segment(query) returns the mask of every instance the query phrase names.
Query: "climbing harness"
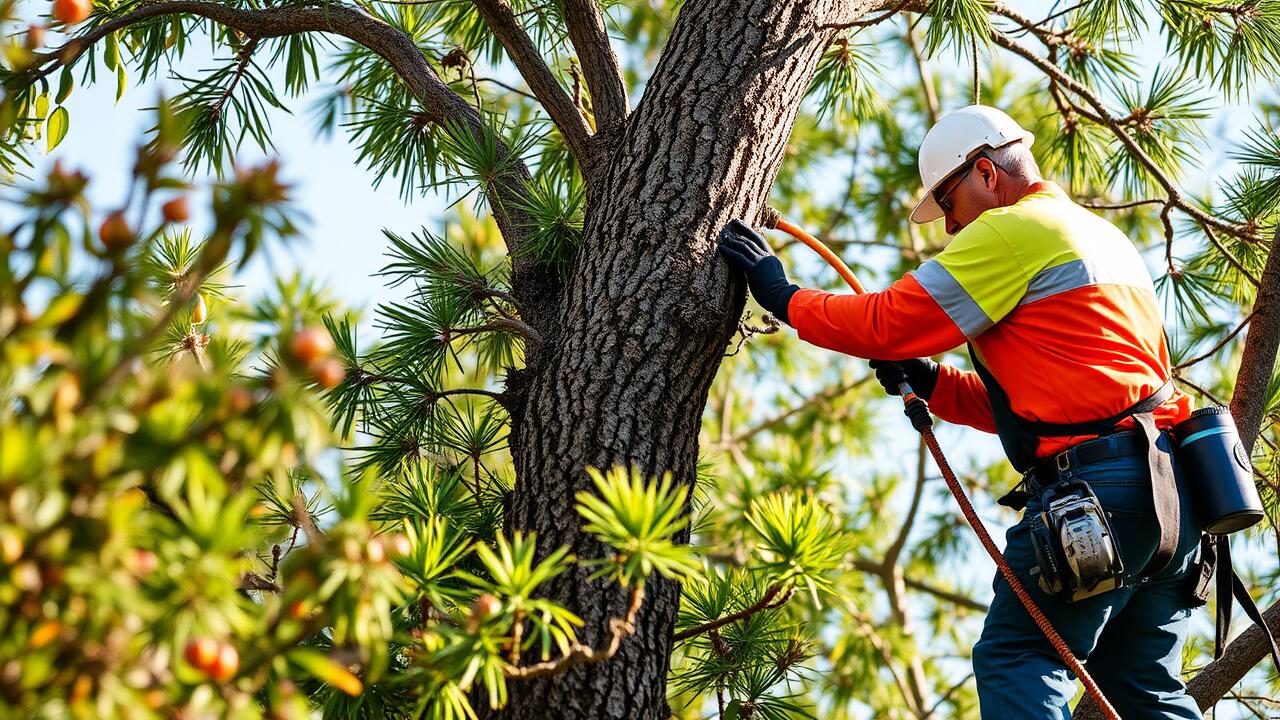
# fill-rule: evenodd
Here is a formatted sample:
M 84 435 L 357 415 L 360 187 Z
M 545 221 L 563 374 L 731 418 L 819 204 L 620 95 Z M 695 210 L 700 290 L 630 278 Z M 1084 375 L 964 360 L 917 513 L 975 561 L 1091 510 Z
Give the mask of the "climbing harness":
M 1006 561 L 980 519 L 944 455 L 933 430 L 933 422 L 925 401 L 914 393 L 905 381 L 901 387 L 904 409 L 913 426 L 921 435 L 962 513 L 1002 575 L 1027 611 L 1066 665 L 1081 681 L 1107 720 L 1120 720 L 1120 716 L 1084 667 L 1033 600 L 1013 570 Z M 817 252 L 834 267 L 857 294 L 865 292 L 848 267 L 820 241 L 802 229 L 782 219 L 776 210 L 768 208 L 763 219 L 765 227 L 783 230 Z

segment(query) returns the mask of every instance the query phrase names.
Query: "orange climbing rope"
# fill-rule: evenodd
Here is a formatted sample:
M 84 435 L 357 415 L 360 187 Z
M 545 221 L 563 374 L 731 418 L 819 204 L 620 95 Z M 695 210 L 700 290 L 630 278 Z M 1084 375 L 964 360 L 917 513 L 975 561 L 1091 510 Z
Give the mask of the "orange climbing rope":
M 1107 720 L 1120 720 L 1120 716 L 1106 698 L 1093 679 L 1028 593 L 993 541 L 949 464 L 937 440 L 928 415 L 921 413 L 927 424 L 917 427 L 967 521 L 1015 594 L 1067 666 L 1081 681 Z M 764 218 L 765 226 L 786 232 L 813 249 L 839 272 L 841 276 L 858 295 L 866 292 L 846 264 L 818 239 L 781 217 L 776 210 L 768 208 Z M 907 384 L 902 384 L 903 407 L 909 407 L 914 403 L 926 404 L 924 400 L 916 395 Z

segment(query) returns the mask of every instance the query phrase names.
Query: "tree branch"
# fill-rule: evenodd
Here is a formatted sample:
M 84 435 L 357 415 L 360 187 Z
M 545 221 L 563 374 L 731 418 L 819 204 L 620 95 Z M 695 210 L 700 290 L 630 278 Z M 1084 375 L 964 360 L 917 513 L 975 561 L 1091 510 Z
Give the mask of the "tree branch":
M 1149 204 L 1162 204 L 1166 201 L 1160 198 L 1146 199 L 1125 202 L 1113 203 L 1100 198 L 1096 199 L 1077 200 L 1077 204 L 1086 208 L 1098 210 L 1117 210 L 1128 209 Z
M 713 447 L 720 448 L 741 443 L 759 433 L 773 428 L 784 423 L 792 417 L 825 402 L 828 402 L 866 383 L 872 376 L 868 375 L 851 382 L 837 385 L 822 391 L 809 398 L 800 404 L 778 415 L 763 421 L 736 434 L 727 441 L 718 441 Z
M 617 58 L 611 47 L 602 12 L 594 0 L 564 0 L 563 9 L 569 37 L 578 55 L 591 97 L 591 105 L 599 132 L 611 136 L 622 128 L 628 113 L 628 103 L 626 90 Z
M 904 576 L 903 581 L 905 587 L 925 593 L 954 604 L 958 607 L 980 613 L 984 613 L 989 610 L 989 606 L 960 593 L 938 587 L 917 579 Z M 882 578 L 884 573 L 883 568 L 880 564 L 864 559 L 859 558 L 852 561 L 853 568 Z
M 15 76 L 10 82 L 32 82 L 76 61 L 85 50 L 111 33 L 156 17 L 185 14 L 206 18 L 232 28 L 253 40 L 314 32 L 336 34 L 370 49 L 389 63 L 422 106 L 423 117 L 451 134 L 465 132 L 482 139 L 488 132 L 478 110 L 441 80 L 413 39 L 401 30 L 349 6 L 329 2 L 321 6 L 291 5 L 249 10 L 205 0 L 175 0 L 138 6 L 129 12 L 107 20 L 72 39 L 54 52 L 38 55 L 28 72 Z M 494 197 L 493 214 L 513 259 L 512 284 L 520 301 L 516 304 L 522 318 L 542 318 L 548 314 L 540 311 L 558 291 L 558 285 L 550 284 L 532 260 L 519 253 L 526 233 L 536 225 L 521 208 L 527 204 L 528 168 L 500 138 L 496 145 L 507 169 L 489 184 Z
M 1168 195 L 1168 205 L 1176 207 L 1200 222 L 1236 237 L 1250 241 L 1257 241 L 1257 237 L 1246 229 L 1222 220 L 1187 202 L 1178 188 L 1124 128 L 1119 120 L 1113 117 L 1098 96 L 1052 63 L 1019 44 L 1001 32 L 992 30 L 992 39 L 998 45 L 1024 58 L 1061 86 L 1084 100 L 1097 115 L 1103 125 L 1108 127 L 1139 163 L 1145 168 Z
M 497 37 L 529 87 L 550 116 L 586 174 L 589 169 L 594 166 L 590 127 L 569 96 L 548 67 L 534 43 L 520 24 L 507 0 L 472 0 L 490 29 Z
M 793 588 L 789 588 L 784 592 L 780 585 L 771 585 L 757 602 L 742 610 L 677 633 L 673 634 L 673 642 L 680 642 L 704 633 L 716 630 L 724 626 L 753 615 L 764 610 L 778 607 L 784 604 L 791 598 Z
M 1255 306 L 1254 310 L 1247 316 L 1226 336 L 1211 349 L 1203 354 L 1192 359 L 1179 364 L 1175 366 L 1174 370 L 1181 370 L 1196 364 L 1213 356 L 1242 331 L 1244 327 L 1250 323 L 1254 317 L 1262 308 L 1262 306 Z
M 448 332 L 452 335 L 460 336 L 495 331 L 513 331 L 534 342 L 541 343 L 543 338 L 535 329 L 520 320 L 508 317 L 496 319 L 478 326 L 463 328 L 451 328 Z

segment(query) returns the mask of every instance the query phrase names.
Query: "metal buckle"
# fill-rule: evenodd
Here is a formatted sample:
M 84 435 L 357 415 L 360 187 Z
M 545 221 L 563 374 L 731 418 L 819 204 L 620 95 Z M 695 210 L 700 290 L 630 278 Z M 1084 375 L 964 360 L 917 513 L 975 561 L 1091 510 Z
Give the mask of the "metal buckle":
M 1055 460 L 1057 469 L 1060 473 L 1069 470 L 1071 465 L 1070 463 L 1069 450 L 1060 453 L 1055 456 Z

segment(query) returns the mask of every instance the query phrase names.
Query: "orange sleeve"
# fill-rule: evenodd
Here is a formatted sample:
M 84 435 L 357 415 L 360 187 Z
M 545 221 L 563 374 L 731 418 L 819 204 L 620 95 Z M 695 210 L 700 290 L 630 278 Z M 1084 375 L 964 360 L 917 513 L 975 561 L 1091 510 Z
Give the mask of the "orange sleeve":
M 868 359 L 896 360 L 935 355 L 963 345 L 966 341 L 964 333 L 910 273 L 883 291 L 856 295 L 831 293 L 804 288 L 794 293 L 788 305 L 788 321 L 804 341 L 835 351 Z
M 963 371 L 949 365 L 940 365 L 938 379 L 929 401 L 930 410 L 940 418 L 948 422 L 965 425 L 990 433 L 995 433 L 996 429 L 988 395 L 985 387 L 977 373 Z

